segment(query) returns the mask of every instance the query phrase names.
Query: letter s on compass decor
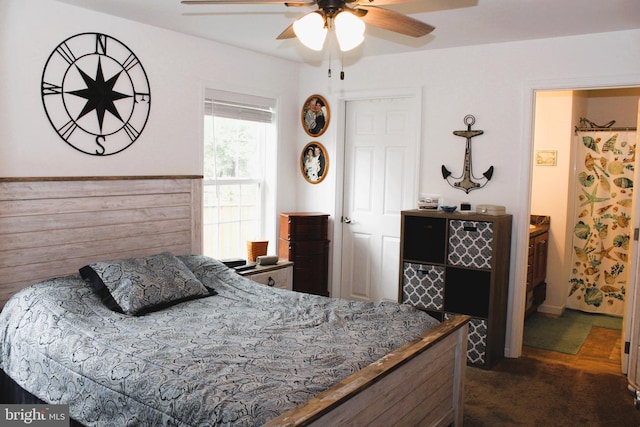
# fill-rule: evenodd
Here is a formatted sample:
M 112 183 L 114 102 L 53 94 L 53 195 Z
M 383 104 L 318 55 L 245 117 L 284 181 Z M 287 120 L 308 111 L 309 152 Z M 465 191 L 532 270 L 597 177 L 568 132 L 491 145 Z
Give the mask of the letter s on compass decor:
M 63 140 L 77 150 L 90 155 L 103 156 L 115 154 L 127 148 L 135 142 L 146 125 L 150 110 L 150 89 L 148 79 L 143 67 L 136 55 L 125 45 L 113 37 L 99 33 L 83 33 L 72 36 L 58 45 L 48 58 L 43 71 L 41 91 L 44 108 L 51 124 Z

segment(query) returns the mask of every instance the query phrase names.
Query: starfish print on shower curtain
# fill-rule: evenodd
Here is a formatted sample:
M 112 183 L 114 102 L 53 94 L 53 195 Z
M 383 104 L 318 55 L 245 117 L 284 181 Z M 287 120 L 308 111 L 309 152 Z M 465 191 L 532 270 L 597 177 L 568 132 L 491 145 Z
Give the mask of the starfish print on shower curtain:
M 608 200 L 610 198 L 604 198 L 598 197 L 596 196 L 598 189 L 598 185 L 596 184 L 591 194 L 588 193 L 583 189 L 582 188 L 583 196 L 580 198 L 584 197 L 585 201 L 579 206 L 581 207 L 585 206 L 590 205 L 591 213 L 592 216 L 593 214 L 594 204 Z

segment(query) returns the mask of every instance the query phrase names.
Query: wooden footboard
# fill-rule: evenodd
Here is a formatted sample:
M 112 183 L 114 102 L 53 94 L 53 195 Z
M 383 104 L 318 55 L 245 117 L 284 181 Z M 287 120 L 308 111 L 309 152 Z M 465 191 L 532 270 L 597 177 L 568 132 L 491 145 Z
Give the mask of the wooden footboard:
M 365 368 L 301 405 L 270 421 L 266 426 L 382 425 L 462 426 L 465 370 L 468 326 L 469 316 L 456 316 Z

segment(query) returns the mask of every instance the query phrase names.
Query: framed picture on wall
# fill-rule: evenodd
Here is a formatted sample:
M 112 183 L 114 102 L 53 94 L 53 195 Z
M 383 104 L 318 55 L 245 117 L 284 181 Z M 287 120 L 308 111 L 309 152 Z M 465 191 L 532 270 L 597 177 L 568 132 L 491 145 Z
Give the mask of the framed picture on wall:
M 557 150 L 539 150 L 536 154 L 536 165 L 541 166 L 556 166 L 557 162 Z
M 320 183 L 326 176 L 329 166 L 329 158 L 326 150 L 324 146 L 317 142 L 309 142 L 304 148 L 301 153 L 300 160 L 300 168 L 303 176 L 309 183 L 314 184 Z
M 311 136 L 320 136 L 325 132 L 329 124 L 330 118 L 330 109 L 325 99 L 321 95 L 314 94 L 307 98 L 302 108 L 301 117 L 302 126 L 306 133 Z

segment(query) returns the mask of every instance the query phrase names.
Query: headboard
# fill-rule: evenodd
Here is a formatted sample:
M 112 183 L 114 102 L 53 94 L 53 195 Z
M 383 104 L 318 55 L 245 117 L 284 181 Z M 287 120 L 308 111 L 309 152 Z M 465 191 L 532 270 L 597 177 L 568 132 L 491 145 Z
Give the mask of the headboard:
M 81 266 L 100 260 L 144 256 L 168 250 L 177 255 L 202 252 L 202 177 L 196 176 L 169 177 L 104 177 L 52 178 L 0 178 L 0 309 L 15 292 L 39 280 L 76 273 Z

